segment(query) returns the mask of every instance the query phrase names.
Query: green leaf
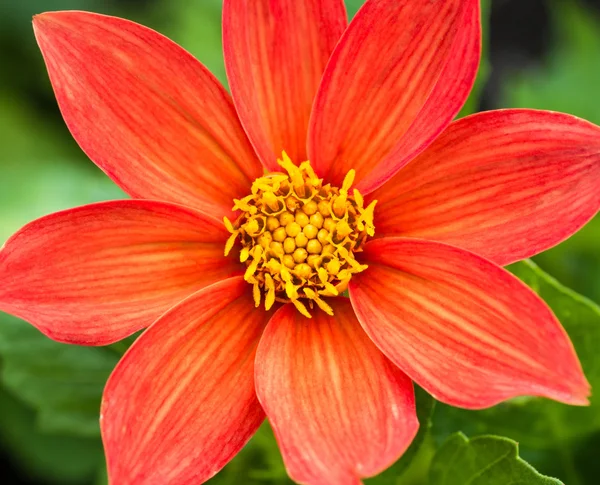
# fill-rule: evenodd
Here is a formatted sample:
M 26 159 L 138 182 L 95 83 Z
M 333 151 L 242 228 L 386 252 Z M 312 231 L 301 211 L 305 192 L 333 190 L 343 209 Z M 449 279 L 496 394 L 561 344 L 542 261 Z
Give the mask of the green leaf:
M 43 430 L 85 436 L 98 436 L 98 420 L 100 397 L 107 378 L 120 355 L 113 350 L 70 346 L 53 342 L 28 324 L 0 313 L 0 363 L 2 367 L 1 377 L 5 387 L 37 411 L 37 425 Z M 24 105 L 7 102 L 6 111 L 0 110 L 0 126 L 7 126 L 6 130 L 0 130 L 0 142 L 7 148 L 0 181 L 0 244 L 16 230 L 31 220 L 51 212 L 101 200 L 123 197 L 121 190 L 89 162 L 78 164 L 66 159 L 69 152 L 46 131 Z
M 62 344 L 52 341 L 29 324 L 7 315 L 0 314 L 0 357 L 2 361 L 2 379 L 5 387 L 33 408 L 38 411 L 37 421 L 41 430 L 81 436 L 99 436 L 98 418 L 101 396 L 107 378 L 119 359 L 119 353 L 108 348 L 98 347 L 85 347 Z
M 0 443 L 4 449 L 10 450 L 12 458 L 21 469 L 23 473 L 33 479 L 43 480 L 43 483 L 55 483 L 59 485 L 85 483 L 95 476 L 99 467 L 103 462 L 103 453 L 100 439 L 83 438 L 43 433 L 36 428 L 34 421 L 34 412 L 27 408 L 19 401 L 4 390 L 0 388 Z
M 562 485 L 560 481 L 542 475 L 518 456 L 518 443 L 505 438 L 493 436 L 483 436 L 469 439 L 461 433 L 457 433 L 449 438 L 438 451 L 433 459 L 430 471 L 430 485 Z
M 543 253 L 534 257 L 534 261 L 568 287 L 590 298 L 596 302 L 600 302 L 600 252 L 597 247 L 600 239 L 600 216 L 596 216 L 591 222 L 566 241 Z
M 16 164 L 21 161 L 45 156 L 53 158 L 64 158 L 70 154 L 69 143 L 69 135 L 66 129 L 58 129 L 53 125 L 48 125 L 39 119 L 39 115 L 28 105 L 26 100 L 19 99 L 10 91 L 0 90 L 0 104 L 2 108 L 0 112 L 0 146 L 2 146 L 2 171 L 13 166 L 12 160 L 16 160 Z M 65 134 L 65 141 L 61 138 Z M 27 173 L 25 168 L 23 175 Z M 29 175 L 35 175 L 35 171 Z

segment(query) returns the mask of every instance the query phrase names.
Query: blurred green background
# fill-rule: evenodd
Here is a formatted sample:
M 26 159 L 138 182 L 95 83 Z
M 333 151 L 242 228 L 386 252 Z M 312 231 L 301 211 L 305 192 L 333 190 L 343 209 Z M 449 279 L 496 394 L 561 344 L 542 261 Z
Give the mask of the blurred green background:
M 31 15 L 47 10 L 80 9 L 116 15 L 143 23 L 171 37 L 198 57 L 219 78 L 225 81 L 220 38 L 220 0 L 0 0 L 0 244 L 13 232 L 32 219 L 57 210 L 95 201 L 121 197 L 121 192 L 81 153 L 62 121 L 31 28 Z M 0 484 L 80 484 L 101 485 L 106 483 L 97 418 L 102 385 L 127 345 L 116 345 L 104 348 L 82 348 L 52 343 L 29 325 L 0 314 Z M 600 1 L 566 0 L 494 0 L 485 4 L 486 57 L 476 93 L 465 109 L 473 111 L 503 107 L 530 107 L 570 112 L 600 125 Z M 419 410 L 423 431 L 407 456 L 388 472 L 369 483 L 394 484 L 467 484 L 461 476 L 460 456 L 470 463 L 469 453 L 488 454 L 487 458 L 507 469 L 516 466 L 523 483 L 548 483 L 520 462 L 511 462 L 515 443 L 491 439 L 465 441 L 462 436 L 447 437 L 460 430 L 470 437 L 493 432 L 520 442 L 520 455 L 544 474 L 554 476 L 571 485 L 600 484 L 600 412 L 595 404 L 586 410 L 565 410 L 563 406 L 530 400 L 516 401 L 485 412 L 457 411 L 438 404 L 434 411 L 432 398 L 419 391 Z M 591 383 L 600 379 L 600 310 L 590 301 L 574 296 L 532 265 L 520 265 L 513 269 L 549 302 L 573 338 Z M 568 241 L 534 259 L 540 268 L 566 286 L 596 302 L 600 302 L 600 221 L 598 217 Z M 270 484 L 289 483 L 270 430 L 265 426 L 246 448 L 213 482 L 226 484 Z M 480 474 L 478 483 L 507 484 L 509 480 Z M 361 6 L 362 0 L 346 0 L 350 16 Z M 447 460 L 448 450 L 466 450 Z M 438 471 L 459 467 L 443 476 Z

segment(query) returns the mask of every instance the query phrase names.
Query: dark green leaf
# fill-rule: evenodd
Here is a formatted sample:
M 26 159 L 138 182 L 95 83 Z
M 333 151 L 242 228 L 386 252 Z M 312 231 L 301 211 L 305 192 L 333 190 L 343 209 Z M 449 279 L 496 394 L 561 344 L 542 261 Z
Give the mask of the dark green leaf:
M 87 482 L 97 474 L 97 470 L 103 464 L 103 455 L 102 446 L 99 438 L 85 438 L 43 433 L 37 429 L 34 422 L 35 414 L 16 399 L 0 388 L 0 443 L 4 449 L 10 450 L 13 458 L 24 474 L 34 479 L 43 479 L 44 483 L 55 483 L 59 485 L 74 484 Z
M 98 422 L 101 394 L 108 377 L 118 360 L 119 354 L 111 349 L 99 347 L 84 347 L 62 344 L 52 341 L 30 325 L 15 318 L 0 314 L 0 357 L 2 361 L 2 380 L 7 389 L 38 411 L 38 424 L 41 430 L 84 436 L 98 436 L 99 430 Z
M 505 438 L 493 436 L 485 436 L 469 439 L 461 433 L 457 433 L 449 438 L 440 448 L 433 459 L 430 471 L 430 485 L 561 485 L 560 481 L 540 474 L 518 456 L 518 446 L 516 442 Z

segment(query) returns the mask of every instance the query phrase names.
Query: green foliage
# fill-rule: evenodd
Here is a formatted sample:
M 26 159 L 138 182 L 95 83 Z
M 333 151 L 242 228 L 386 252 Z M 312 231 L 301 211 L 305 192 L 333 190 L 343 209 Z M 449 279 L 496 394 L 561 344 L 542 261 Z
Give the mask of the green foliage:
M 103 455 L 101 443 L 98 439 L 68 436 L 63 434 L 50 434 L 40 431 L 36 425 L 34 412 L 29 409 L 8 393 L 0 388 L 0 445 L 10 449 L 15 459 L 32 479 L 42 479 L 47 483 L 53 483 L 60 485 L 84 483 L 97 474 L 97 470 L 103 464 Z
M 12 317 L 0 315 L 0 355 L 3 361 L 2 372 L 2 381 L 7 389 L 38 411 L 37 421 L 41 430 L 85 436 L 98 436 L 99 432 L 98 422 L 100 399 L 105 382 L 120 357 L 115 351 L 100 347 L 92 348 L 60 344 L 49 339 L 29 324 Z
M 120 355 L 112 349 L 69 346 L 53 342 L 28 324 L 0 313 L 0 445 L 11 453 L 13 459 L 29 477 L 58 485 L 88 483 L 103 465 L 103 454 L 98 425 L 100 398 L 106 379 Z M 31 220 L 51 212 L 91 202 L 121 197 L 123 193 L 89 162 L 77 163 L 85 158 L 71 139 L 64 124 L 48 125 L 34 110 L 27 100 L 20 100 L 0 90 L 0 175 L 0 246 L 9 235 Z
M 77 160 L 84 157 L 71 139 L 66 127 L 62 126 L 49 130 L 35 116 L 34 112 L 27 104 L 18 102 L 0 91 L 0 148 L 1 171 L 0 182 L 0 244 L 21 226 L 38 217 L 56 211 L 87 203 L 123 197 L 123 192 L 94 166 L 90 163 L 78 164 Z
M 440 448 L 433 459 L 430 471 L 430 485 L 561 485 L 561 481 L 541 475 L 518 456 L 518 443 L 508 439 L 494 436 L 485 436 L 469 439 L 460 432 L 450 437 Z
M 2 168 L 2 177 L 0 181 L 0 218 L 3 222 L 0 226 L 0 243 L 4 242 L 8 237 L 23 225 L 43 215 L 60 210 L 67 209 L 78 205 L 110 199 L 123 198 L 122 191 L 95 168 L 49 159 L 33 161 L 29 160 L 8 164 Z M 33 178 L 23 173 L 34 173 Z M 65 171 L 69 173 L 65 178 Z M 19 210 L 12 209 L 19 206 Z

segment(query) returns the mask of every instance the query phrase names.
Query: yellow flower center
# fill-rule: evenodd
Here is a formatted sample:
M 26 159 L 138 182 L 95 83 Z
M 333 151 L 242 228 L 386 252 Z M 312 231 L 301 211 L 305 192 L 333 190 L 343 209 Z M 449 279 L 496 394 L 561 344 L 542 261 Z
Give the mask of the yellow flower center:
M 224 217 L 225 226 L 232 233 L 224 248 L 227 256 L 237 241 L 241 242 L 240 261 L 246 265 L 245 280 L 252 284 L 255 303 L 258 308 L 264 295 L 265 307 L 268 311 L 276 301 L 293 303 L 300 313 L 310 318 L 309 308 L 313 310 L 314 304 L 332 316 L 332 310 L 322 297 L 334 297 L 345 291 L 353 274 L 363 271 L 368 267 L 356 261 L 354 253 L 359 252 L 368 236 L 374 236 L 373 215 L 376 200 L 365 208 L 362 195 L 355 189 L 349 192 L 354 179 L 354 170 L 350 170 L 344 180 L 341 188 L 333 187 L 317 177 L 307 160 L 296 167 L 284 152 L 278 163 L 287 173 L 274 172 L 254 180 L 250 195 L 234 202 L 233 210 L 242 211 L 234 223 Z

